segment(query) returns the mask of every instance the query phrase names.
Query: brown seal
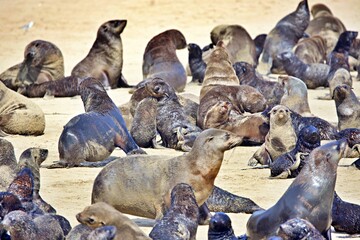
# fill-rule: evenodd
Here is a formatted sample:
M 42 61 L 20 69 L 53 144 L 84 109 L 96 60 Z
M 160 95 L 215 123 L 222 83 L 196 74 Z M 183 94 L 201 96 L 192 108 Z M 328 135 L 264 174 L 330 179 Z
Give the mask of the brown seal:
M 15 155 L 14 148 L 11 142 L 3 138 L 0 138 L 0 173 L 2 177 L 0 179 L 0 190 L 1 192 L 5 191 L 13 180 L 16 175 L 17 167 L 17 161 Z
M 267 36 L 264 45 L 263 53 L 260 59 L 258 67 L 258 71 L 263 74 L 267 74 L 271 72 L 275 73 L 279 73 L 283 72 L 282 64 L 277 61 L 277 55 L 283 52 L 290 51 L 296 44 L 300 38 L 302 38 L 310 20 L 310 15 L 307 0 L 302 0 L 298 5 L 297 9 L 293 12 L 289 14 L 282 18 L 270 32 Z
M 290 110 L 294 111 L 303 116 L 308 116 L 312 115 L 310 109 L 308 101 L 308 93 L 306 85 L 302 80 L 295 77 L 289 76 L 278 76 L 278 80 L 281 85 L 282 85 L 284 89 L 284 93 L 281 99 L 281 100 L 280 104 L 285 106 L 289 108 Z
M 268 34 L 261 34 L 257 35 L 254 39 L 254 43 L 256 48 L 256 57 L 257 63 L 260 56 L 263 51 L 264 46 L 267 35 Z
M 186 40 L 183 34 L 179 31 L 175 29 L 170 29 L 155 36 L 149 41 L 145 49 L 143 57 L 143 63 L 142 67 L 143 75 L 144 79 L 157 77 L 161 78 L 165 81 L 171 86 L 178 92 L 182 92 L 185 87 L 187 78 L 185 70 L 183 66 L 179 60 L 176 54 L 176 49 L 182 49 L 186 47 Z
M 338 85 L 334 90 L 333 96 L 335 101 L 336 108 L 338 119 L 338 129 L 343 130 L 347 128 L 360 128 L 360 103 L 355 94 L 348 85 Z
M 165 240 L 170 239 L 189 239 L 193 240 L 196 239 L 196 234 L 198 226 L 199 210 L 195 197 L 194 193 L 190 185 L 183 183 L 178 183 L 171 191 L 171 202 L 169 208 L 162 219 L 155 224 L 149 235 L 151 239 Z
M 41 135 L 44 133 L 45 125 L 45 119 L 44 114 L 40 107 L 27 98 L 16 92 L 8 88 L 0 81 L 0 131 L 9 134 L 32 135 Z
M 63 167 L 72 167 L 81 165 L 85 166 L 87 162 L 98 162 L 103 160 L 110 156 L 115 147 L 119 147 L 127 154 L 145 153 L 135 142 L 128 131 L 120 111 L 108 95 L 100 81 L 91 77 L 83 80 L 79 85 L 79 89 L 85 110 L 85 113 L 73 117 L 64 127 L 59 139 L 58 148 L 60 161 L 51 165 L 50 168 Z
M 292 123 L 291 112 L 286 106 L 278 105 L 271 109 L 270 114 L 270 118 L 269 122 L 270 128 L 265 138 L 265 141 L 249 160 L 248 165 L 253 166 L 257 165 L 259 163 L 263 165 L 268 165 L 281 155 L 291 150 L 295 147 L 297 139 L 296 131 Z
M 71 76 L 83 79 L 83 78 L 90 77 L 96 78 L 101 81 L 101 82 L 105 88 L 129 87 L 125 79 L 122 74 L 123 60 L 123 48 L 121 36 L 120 36 L 127 24 L 127 20 L 110 20 L 101 25 L 98 30 L 96 39 L 87 56 L 72 69 Z
M 326 47 L 326 43 L 324 39 L 320 36 L 312 36 L 314 37 L 300 39 L 298 43 L 294 46 L 293 51 L 296 56 L 302 61 L 306 64 L 317 63 L 325 63 L 327 58 Z
M 249 33 L 247 32 L 245 28 L 239 25 L 218 25 L 211 30 L 210 36 L 212 44 L 216 45 L 220 40 L 224 42 L 226 48 L 229 54 L 229 58 L 232 63 L 236 62 L 241 61 L 247 62 L 253 66 L 257 65 L 256 53 L 256 49 L 255 44 Z
M 304 219 L 298 218 L 294 218 L 288 220 L 279 226 L 279 228 L 277 231 L 277 236 L 281 237 L 282 240 L 307 239 L 318 240 L 325 240 L 325 239 L 317 229 L 308 221 Z
M 50 42 L 42 40 L 36 40 L 29 43 L 26 47 L 24 53 L 24 58 L 23 62 L 16 65 L 10 68 L 4 72 L 0 74 L 0 80 L 4 82 L 6 86 L 16 91 L 18 87 L 23 86 L 57 80 L 64 77 L 64 63 L 63 56 L 59 48 L 54 44 Z
M 170 193 L 172 188 L 179 183 L 187 183 L 193 188 L 197 203 L 200 207 L 204 203 L 211 193 L 214 186 L 214 181 L 217 175 L 221 165 L 225 151 L 241 144 L 243 138 L 227 131 L 215 129 L 209 129 L 203 131 L 196 139 L 190 152 L 180 156 L 169 159 L 159 158 L 159 156 L 147 156 L 143 155 L 131 156 L 118 159 L 107 165 L 99 173 L 94 182 L 92 194 L 92 203 L 103 201 L 113 206 L 118 210 L 124 213 L 151 218 L 160 219 L 170 206 Z M 144 182 L 151 185 L 151 188 L 144 188 Z M 119 195 L 124 196 L 119 199 Z M 111 191 L 107 190 L 111 187 Z
M 210 220 L 208 232 L 208 240 L 222 240 L 220 239 L 234 240 L 238 239 L 235 235 L 232 226 L 231 220 L 228 215 L 222 212 L 216 212 L 211 218 Z
M 265 239 L 275 234 L 280 225 L 290 219 L 298 217 L 307 220 L 315 226 L 326 239 L 331 239 L 331 212 L 334 194 L 338 162 L 342 158 L 346 147 L 347 147 L 346 140 L 340 140 L 331 142 L 314 149 L 309 155 L 308 162 L 286 191 L 274 206 L 265 211 L 258 211 L 252 214 L 247 223 L 247 230 L 246 235 L 251 239 Z
M 133 240 L 138 239 L 150 239 L 133 221 L 110 205 L 106 203 L 102 202 L 98 202 L 89 206 L 88 206 L 81 212 L 76 215 L 77 220 L 81 223 L 87 225 L 93 229 L 106 225 L 110 226 L 111 225 L 116 227 L 117 233 L 115 238 L 116 240 L 125 239 Z
M 88 238 L 88 240 L 111 240 L 116 239 L 116 231 L 117 231 L 115 226 L 104 226 L 95 229 L 89 233 Z

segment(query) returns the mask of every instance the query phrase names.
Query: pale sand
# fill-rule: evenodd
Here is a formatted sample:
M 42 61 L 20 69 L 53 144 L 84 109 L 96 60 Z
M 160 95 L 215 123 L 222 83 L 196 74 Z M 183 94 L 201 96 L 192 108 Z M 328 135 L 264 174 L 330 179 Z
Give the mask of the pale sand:
M 124 75 L 132 85 L 142 80 L 141 64 L 143 52 L 148 41 L 158 33 L 171 28 L 176 28 L 182 31 L 189 43 L 194 42 L 202 46 L 210 42 L 209 33 L 213 27 L 219 24 L 240 24 L 248 30 L 252 37 L 262 33 L 268 33 L 278 20 L 296 8 L 298 1 L 262 1 L 258 0 L 246 1 L 159 1 L 155 0 L 123 1 L 88 1 L 82 0 L 74 1 L 64 0 L 55 4 L 51 1 L 17 0 L 0 0 L 0 21 L 1 25 L 0 38 L 0 72 L 17 63 L 22 61 L 24 48 L 31 40 L 42 39 L 55 43 L 62 51 L 65 61 L 65 71 L 68 76 L 73 66 L 85 57 L 94 41 L 98 27 L 104 22 L 111 19 L 127 19 L 128 23 L 122 35 L 124 50 Z M 264 208 L 272 207 L 293 180 L 269 180 L 269 170 L 241 170 L 258 147 L 238 147 L 227 153 L 216 181 L 217 185 L 236 194 L 250 198 Z M 74 215 L 90 204 L 92 182 L 100 169 L 80 168 L 53 170 L 41 169 L 41 196 L 56 208 L 58 213 L 68 218 L 73 226 L 77 223 Z M 49 148 L 49 156 L 45 164 L 58 160 L 57 142 L 63 127 L 72 117 L 84 111 L 80 97 L 73 98 L 43 99 L 34 99 L 46 113 L 46 130 L 43 136 L 36 137 L 10 136 L 6 138 L 13 143 L 17 157 L 28 147 Z M 360 182 L 360 171 L 345 167 L 339 167 L 336 189 L 344 200 L 360 204 L 360 193 L 358 189 Z M 360 5 L 358 0 L 344 1 L 331 0 L 325 2 L 342 21 L 349 30 L 359 30 L 360 14 Z M 334 101 L 318 101 L 316 97 L 328 93 L 328 89 L 309 90 L 309 100 L 312 113 L 329 121 L 335 123 L 337 119 Z M 230 214 L 236 235 L 244 234 L 249 214 Z M 125 88 L 108 91 L 111 97 L 118 106 L 131 98 Z M 183 153 L 168 149 L 161 150 L 145 149 L 150 154 L 178 155 Z M 207 226 L 200 226 L 198 230 L 198 239 L 207 239 Z M 188 53 L 185 49 L 178 51 L 179 58 L 185 65 Z M 26 33 L 19 27 L 33 20 L 35 25 Z M 199 94 L 200 86 L 186 87 L 186 92 Z M 355 82 L 354 91 L 360 96 L 360 82 Z M 349 165 L 354 159 L 345 159 L 340 161 L 340 165 Z M 116 149 L 113 156 L 125 156 L 121 149 Z M 341 239 L 342 234 L 334 234 L 333 239 Z M 143 228 L 146 232 L 150 232 L 152 228 Z M 318 2 L 310 1 L 310 5 Z

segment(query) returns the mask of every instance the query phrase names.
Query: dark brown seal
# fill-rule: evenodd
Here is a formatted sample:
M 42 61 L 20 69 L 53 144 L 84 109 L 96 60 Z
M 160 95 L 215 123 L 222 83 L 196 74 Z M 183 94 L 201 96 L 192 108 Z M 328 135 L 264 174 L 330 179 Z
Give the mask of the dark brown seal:
M 143 57 L 143 63 L 142 67 L 143 75 L 144 79 L 157 77 L 161 78 L 171 86 L 178 92 L 182 92 L 185 87 L 187 78 L 185 70 L 183 66 L 179 60 L 176 54 L 176 49 L 182 49 L 186 47 L 186 40 L 183 34 L 178 30 L 174 29 L 170 29 L 155 36 L 149 41 L 145 49 Z
M 45 82 L 52 81 L 60 79 L 64 77 L 64 63 L 63 56 L 59 48 L 54 44 L 50 42 L 42 40 L 36 40 L 29 43 L 26 47 L 24 53 L 24 58 L 23 62 L 16 65 L 10 68 L 4 72 L 0 74 L 0 80 L 4 82 L 5 85 L 11 89 L 16 90 L 21 86 L 31 85 L 35 83 L 37 84 Z
M 221 165 L 225 151 L 241 144 L 243 138 L 227 131 L 215 129 L 209 129 L 203 131 L 196 139 L 190 152 L 180 156 L 169 159 L 159 158 L 159 156 L 147 156 L 143 155 L 131 156 L 118 159 L 107 165 L 103 169 L 96 178 L 93 185 L 92 198 L 92 203 L 103 201 L 113 206 L 118 210 L 124 213 L 151 218 L 161 219 L 164 213 L 170 207 L 170 193 L 172 188 L 179 183 L 187 183 L 193 188 L 197 203 L 200 207 L 204 203 L 211 193 L 214 186 L 214 181 L 217 175 Z M 144 188 L 144 183 L 152 185 L 152 188 Z M 132 179 L 130 182 L 125 179 Z M 119 199 L 119 195 L 124 196 Z M 111 187 L 111 191 L 107 190 Z
M 258 63 L 258 60 L 260 56 L 263 51 L 264 46 L 267 35 L 268 34 L 261 34 L 257 35 L 254 39 L 254 43 L 256 48 L 256 60 Z
M 14 91 L 8 88 L 0 81 L 0 135 L 5 133 L 9 134 L 32 135 L 42 135 L 45 129 L 45 117 L 43 112 L 40 107 L 29 99 Z
M 348 128 L 360 128 L 360 103 L 355 94 L 348 85 L 338 85 L 334 90 L 333 96 L 335 101 L 336 108 L 338 119 L 338 129 L 341 130 Z
M 228 215 L 222 212 L 216 212 L 211 218 L 209 223 L 208 236 L 208 240 L 220 240 L 224 239 L 229 240 L 235 240 L 239 239 L 235 236 L 232 226 L 231 220 Z
M 296 56 L 302 61 L 306 64 L 317 63 L 325 63 L 327 58 L 326 47 L 326 43 L 324 39 L 320 36 L 312 36 L 314 37 L 300 39 L 298 43 L 294 46 L 293 51 Z
M 192 78 L 191 82 L 195 82 L 202 83 L 204 79 L 206 67 L 207 65 L 204 61 L 202 55 L 203 55 L 203 51 L 202 50 L 197 44 L 193 43 L 189 43 L 188 46 L 189 55 L 188 56 L 188 62 Z
M 283 72 L 282 64 L 277 61 L 277 55 L 283 52 L 290 51 L 296 44 L 300 38 L 302 38 L 310 20 L 310 14 L 307 0 L 302 0 L 298 5 L 297 9 L 280 20 L 267 36 L 265 41 L 264 46 L 263 52 L 258 66 L 258 71 L 263 74 L 267 74 L 271 72 L 275 73 L 279 73 Z
M 101 82 L 94 78 L 85 78 L 79 86 L 79 89 L 85 110 L 85 113 L 76 116 L 69 121 L 64 127 L 63 131 L 60 136 L 58 146 L 60 161 L 51 165 L 50 168 L 61 167 L 71 167 L 78 166 L 87 162 L 98 162 L 107 158 L 117 146 L 127 154 L 145 153 L 134 141 L 127 129 L 125 123 L 119 110 L 108 95 Z
M 153 239 L 164 240 L 171 239 L 178 240 L 185 239 L 189 239 L 193 240 L 196 239 L 196 234 L 198 226 L 199 210 L 195 197 L 194 193 L 190 185 L 183 183 L 178 183 L 171 191 L 171 202 L 169 208 L 162 219 L 155 224 L 149 235 Z
M 133 221 L 110 205 L 103 202 L 99 202 L 86 207 L 82 212 L 81 212 L 76 215 L 77 220 L 81 223 L 87 225 L 93 229 L 104 226 L 115 226 L 117 231 L 116 237 L 115 238 L 116 240 L 125 239 L 133 240 L 138 239 L 142 239 L 146 240 L 150 239 Z
M 86 57 L 82 60 L 72 69 L 71 76 L 83 79 L 87 77 L 92 77 L 100 80 L 105 88 L 129 87 L 125 79 L 122 74 L 123 60 L 123 49 L 121 36 L 120 36 L 127 24 L 127 20 L 110 20 L 101 25 L 98 30 L 96 39 Z
M 342 158 L 347 145 L 345 140 L 340 140 L 331 142 L 315 149 L 311 152 L 309 157 L 308 162 L 283 195 L 274 206 L 265 211 L 258 211 L 252 214 L 247 223 L 247 236 L 251 239 L 263 239 L 274 235 L 281 224 L 292 218 L 301 218 L 307 220 L 315 226 L 326 239 L 331 239 L 331 212 L 333 200 L 338 161 Z
M 210 36 L 212 44 L 216 45 L 219 41 L 223 41 L 226 48 L 229 54 L 229 58 L 232 63 L 242 61 L 247 62 L 253 66 L 257 65 L 256 53 L 256 49 L 255 44 L 249 33 L 247 32 L 245 28 L 239 25 L 218 25 L 211 30 Z
M 277 231 L 277 236 L 281 237 L 282 240 L 299 240 L 303 239 L 314 240 L 325 240 L 325 239 L 317 229 L 308 221 L 304 219 L 298 218 L 294 218 L 288 220 L 279 226 L 279 228 Z

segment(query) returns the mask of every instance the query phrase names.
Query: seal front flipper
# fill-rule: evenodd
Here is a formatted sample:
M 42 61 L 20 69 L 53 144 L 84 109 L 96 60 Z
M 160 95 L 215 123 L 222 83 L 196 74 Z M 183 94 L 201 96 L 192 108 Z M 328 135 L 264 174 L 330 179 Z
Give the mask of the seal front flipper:
M 269 165 L 272 161 L 270 154 L 266 151 L 265 144 L 263 144 L 254 154 L 249 160 L 248 162 L 248 166 L 255 166 L 260 163 L 260 164 L 265 165 Z

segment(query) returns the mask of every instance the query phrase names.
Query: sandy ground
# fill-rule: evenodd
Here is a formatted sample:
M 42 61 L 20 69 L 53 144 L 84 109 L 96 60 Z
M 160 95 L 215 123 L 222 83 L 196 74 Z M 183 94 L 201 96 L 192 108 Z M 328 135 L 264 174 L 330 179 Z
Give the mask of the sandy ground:
M 188 42 L 195 42 L 202 46 L 210 42 L 209 33 L 213 27 L 219 24 L 240 24 L 248 30 L 252 37 L 262 33 L 268 33 L 278 20 L 296 8 L 298 1 L 282 1 L 278 0 L 262 1 L 258 0 L 246 1 L 237 0 L 215 1 L 160 1 L 156 0 L 120 1 L 112 0 L 106 1 L 66 0 L 60 1 L 10 0 L 0 0 L 0 22 L 1 26 L 0 37 L 0 72 L 17 63 L 22 61 L 24 48 L 31 40 L 42 39 L 55 43 L 62 51 L 65 61 L 65 71 L 68 76 L 74 66 L 87 54 L 95 39 L 97 28 L 104 22 L 111 19 L 127 19 L 128 23 L 122 35 L 124 50 L 124 64 L 123 73 L 130 83 L 134 84 L 142 80 L 141 68 L 143 52 L 147 43 L 154 35 L 171 28 L 176 28 L 182 31 Z M 272 207 L 293 180 L 272 180 L 268 178 L 270 170 L 243 170 L 252 154 L 256 151 L 257 147 L 239 147 L 227 152 L 216 182 L 217 185 L 236 194 L 250 198 L 264 208 Z M 93 181 L 100 169 L 74 168 L 54 170 L 41 169 L 41 196 L 56 208 L 58 213 L 68 218 L 73 226 L 77 223 L 74 215 L 90 204 L 90 198 Z M 28 147 L 40 147 L 49 149 L 49 156 L 45 164 L 58 160 L 57 142 L 63 126 L 74 116 L 84 111 L 80 97 L 75 98 L 41 99 L 32 99 L 42 108 L 46 115 L 46 127 L 45 134 L 37 137 L 11 136 L 5 137 L 14 144 L 17 157 Z M 338 194 L 345 200 L 360 204 L 360 192 L 356 190 L 360 183 L 360 171 L 347 167 L 354 159 L 342 159 L 339 164 L 346 166 L 338 168 L 338 176 L 336 187 Z M 359 30 L 360 14 L 360 4 L 358 0 L 331 0 L 324 1 L 343 22 L 349 30 Z M 335 123 L 337 119 L 334 101 L 318 101 L 316 96 L 321 96 L 328 92 L 327 88 L 309 91 L 309 100 L 311 109 L 314 114 Z M 250 215 L 242 214 L 230 214 L 236 235 L 244 234 L 247 220 Z M 118 106 L 131 98 L 126 89 L 109 90 L 109 95 Z M 169 149 L 159 150 L 145 149 L 150 154 L 178 155 L 183 153 Z M 197 239 L 207 239 L 207 226 L 199 226 Z M 184 64 L 187 62 L 187 49 L 178 51 L 179 57 Z M 27 33 L 19 27 L 31 21 L 35 23 Z M 186 87 L 186 91 L 199 95 L 200 87 Z M 354 90 L 359 96 L 360 90 L 360 82 L 355 82 Z M 116 149 L 113 156 L 125 156 L 121 149 Z M 335 239 L 340 239 L 347 235 L 333 234 Z M 143 231 L 150 232 L 151 228 L 145 227 Z M 318 2 L 309 1 L 310 5 Z

